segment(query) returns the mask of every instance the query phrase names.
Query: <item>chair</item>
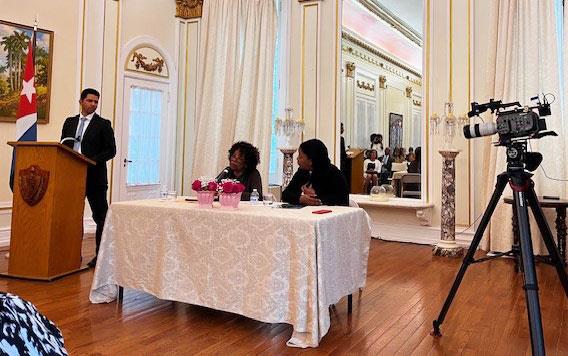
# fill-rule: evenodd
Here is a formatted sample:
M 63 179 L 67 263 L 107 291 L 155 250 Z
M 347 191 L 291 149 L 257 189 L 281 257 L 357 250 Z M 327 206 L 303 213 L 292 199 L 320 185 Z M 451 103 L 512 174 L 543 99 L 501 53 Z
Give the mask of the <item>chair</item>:
M 419 173 L 409 173 L 402 176 L 400 181 L 401 185 L 401 197 L 405 197 L 418 198 L 418 200 L 421 196 L 421 188 L 420 190 L 421 177 Z
M 394 162 L 393 162 L 391 167 L 391 171 L 393 172 L 406 171 L 408 167 L 408 163 L 406 161 L 398 163 Z

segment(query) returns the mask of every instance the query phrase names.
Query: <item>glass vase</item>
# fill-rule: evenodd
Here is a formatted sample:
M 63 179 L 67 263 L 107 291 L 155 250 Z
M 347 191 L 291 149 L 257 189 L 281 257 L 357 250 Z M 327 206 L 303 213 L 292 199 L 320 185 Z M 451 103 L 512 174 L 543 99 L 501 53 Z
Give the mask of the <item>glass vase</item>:
M 222 208 L 231 209 L 237 209 L 238 207 L 239 201 L 240 203 L 242 193 L 238 192 L 240 193 L 221 193 L 219 197 L 219 201 L 221 205 Z
M 198 203 L 200 208 L 211 208 L 213 204 L 215 193 L 215 191 L 197 191 L 197 197 Z

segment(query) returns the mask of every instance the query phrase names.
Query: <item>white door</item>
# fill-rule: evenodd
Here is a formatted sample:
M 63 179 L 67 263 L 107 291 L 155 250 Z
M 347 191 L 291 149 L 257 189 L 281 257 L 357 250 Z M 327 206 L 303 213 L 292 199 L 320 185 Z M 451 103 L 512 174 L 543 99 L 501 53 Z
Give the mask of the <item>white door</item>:
M 167 180 L 166 161 L 169 151 L 165 143 L 168 142 L 167 122 L 168 116 L 168 84 L 131 78 L 125 78 L 123 111 L 120 134 L 121 141 L 118 162 L 120 182 L 119 201 L 158 198 L 162 186 Z

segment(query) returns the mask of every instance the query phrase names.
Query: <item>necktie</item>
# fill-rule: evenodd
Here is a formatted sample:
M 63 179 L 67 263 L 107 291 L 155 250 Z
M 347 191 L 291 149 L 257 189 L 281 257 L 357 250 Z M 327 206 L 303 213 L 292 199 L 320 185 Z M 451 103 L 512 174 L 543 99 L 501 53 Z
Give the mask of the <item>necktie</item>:
M 80 152 L 82 136 L 83 134 L 84 125 L 86 121 L 86 117 L 85 119 L 84 117 L 80 119 L 80 123 L 77 132 L 76 137 L 77 141 L 74 144 L 73 150 Z

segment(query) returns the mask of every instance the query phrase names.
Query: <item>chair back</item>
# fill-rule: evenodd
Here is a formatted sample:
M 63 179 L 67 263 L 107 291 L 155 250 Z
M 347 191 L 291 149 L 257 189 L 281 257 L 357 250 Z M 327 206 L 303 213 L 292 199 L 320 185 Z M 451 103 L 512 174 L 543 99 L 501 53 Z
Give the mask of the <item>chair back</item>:
M 421 182 L 421 177 L 419 173 L 409 173 L 401 176 L 401 197 L 407 197 L 420 198 L 421 194 L 420 184 Z
M 406 161 L 399 163 L 393 162 L 391 167 L 391 171 L 394 172 L 402 171 L 406 171 L 408 167 L 408 163 Z

